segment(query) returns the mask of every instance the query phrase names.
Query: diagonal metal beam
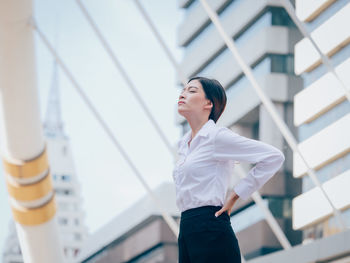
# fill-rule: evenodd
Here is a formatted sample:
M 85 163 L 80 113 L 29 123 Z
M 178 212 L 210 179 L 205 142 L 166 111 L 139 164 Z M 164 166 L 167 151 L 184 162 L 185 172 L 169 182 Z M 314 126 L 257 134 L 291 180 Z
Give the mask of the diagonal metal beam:
M 113 51 L 111 47 L 97 26 L 92 17 L 89 13 L 86 8 L 82 3 L 81 0 L 75 0 L 90 25 L 98 38 L 101 42 L 104 48 L 123 78 L 126 83 L 141 106 L 149 120 L 157 132 L 163 142 L 171 154 L 175 161 L 176 153 L 173 147 L 161 129 L 158 123 L 153 115 L 140 95 L 131 79 Z
M 296 15 L 295 9 L 289 0 L 280 0 L 285 9 L 296 25 L 299 29 L 302 34 L 310 41 L 319 54 L 323 63 L 327 68 L 330 73 L 332 73 L 339 83 L 344 90 L 347 100 L 350 101 L 350 90 L 339 76 L 337 72 L 335 70 L 333 66 L 331 61 L 328 56 L 324 54 L 316 43 L 307 29 L 305 25 L 302 21 L 300 21 Z
M 33 17 L 29 24 L 34 28 L 38 34 L 40 38 L 48 49 L 57 62 L 60 67 L 67 77 L 71 82 L 73 86 L 89 109 L 98 122 L 121 154 L 141 183 L 161 213 L 165 221 L 173 232 L 176 237 L 178 237 L 179 231 L 179 227 L 175 220 L 171 217 L 163 207 L 155 194 L 132 161 L 131 159 L 117 139 L 114 135 L 112 131 L 94 106 L 81 87 L 75 79 L 68 68 L 63 61 L 59 56 L 47 38 L 39 28 L 35 21 Z
M 208 4 L 206 0 L 200 0 L 203 7 L 207 13 L 212 22 L 215 26 L 224 42 L 231 52 L 249 81 L 256 92 L 261 101 L 271 116 L 276 125 L 291 148 L 295 152 L 300 156 L 307 168 L 307 172 L 310 177 L 316 186 L 319 187 L 322 193 L 325 197 L 332 208 L 335 217 L 339 225 L 343 230 L 346 229 L 346 225 L 339 211 L 330 199 L 328 195 L 325 191 L 320 182 L 316 176 L 315 172 L 310 166 L 302 153 L 299 148 L 296 140 L 286 124 L 281 118 L 271 100 L 265 93 L 258 83 L 254 76 L 250 67 L 246 63 L 241 56 L 235 44 L 234 40 L 227 35 L 222 26 L 217 15 L 211 8 Z
M 277 221 L 273 215 L 270 210 L 265 204 L 259 192 L 257 191 L 252 194 L 252 198 L 258 206 L 261 209 L 268 224 L 273 231 L 279 241 L 283 247 L 285 249 L 289 249 L 292 247 L 289 241 L 279 225 Z M 240 178 L 244 178 L 246 173 L 242 166 L 237 164 L 236 169 L 236 170 Z
M 159 43 L 160 44 L 169 60 L 175 69 L 183 85 L 185 86 L 187 82 L 187 78 L 181 69 L 181 68 L 179 64 L 168 47 L 158 31 L 144 8 L 141 4 L 139 0 L 134 0 L 134 2 L 138 9 L 142 15 L 145 21 L 148 25 Z

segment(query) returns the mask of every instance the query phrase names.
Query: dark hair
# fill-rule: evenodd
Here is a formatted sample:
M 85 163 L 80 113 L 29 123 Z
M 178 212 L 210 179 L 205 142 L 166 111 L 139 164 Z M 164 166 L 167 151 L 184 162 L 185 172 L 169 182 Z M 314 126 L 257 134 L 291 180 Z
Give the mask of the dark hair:
M 198 80 L 201 84 L 203 88 L 206 98 L 207 99 L 208 99 L 212 102 L 213 106 L 211 112 L 208 119 L 212 119 L 216 124 L 216 122 L 219 118 L 223 112 L 226 106 L 227 99 L 225 91 L 221 84 L 215 79 L 210 79 L 203 77 L 198 76 L 191 78 L 188 82 L 188 83 L 193 80 Z

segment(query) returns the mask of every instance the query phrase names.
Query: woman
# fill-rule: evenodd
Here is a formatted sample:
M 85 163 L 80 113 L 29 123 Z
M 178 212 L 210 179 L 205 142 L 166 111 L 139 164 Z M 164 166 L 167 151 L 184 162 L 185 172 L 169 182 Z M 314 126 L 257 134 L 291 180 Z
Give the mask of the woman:
M 178 113 L 185 117 L 191 128 L 178 143 L 178 159 L 173 172 L 173 176 L 176 187 L 176 203 L 181 212 L 180 229 L 178 240 L 179 263 L 216 263 L 241 262 L 241 257 L 239 245 L 230 221 L 230 214 L 233 207 L 238 198 L 246 200 L 278 171 L 284 161 L 284 155 L 280 150 L 268 144 L 241 136 L 227 128 L 216 126 L 217 121 L 225 109 L 226 103 L 226 92 L 217 80 L 200 77 L 196 77 L 189 80 L 179 97 L 178 106 Z M 232 191 L 228 191 L 229 181 L 235 161 L 243 161 L 256 164 L 249 172 L 247 176 L 239 181 Z

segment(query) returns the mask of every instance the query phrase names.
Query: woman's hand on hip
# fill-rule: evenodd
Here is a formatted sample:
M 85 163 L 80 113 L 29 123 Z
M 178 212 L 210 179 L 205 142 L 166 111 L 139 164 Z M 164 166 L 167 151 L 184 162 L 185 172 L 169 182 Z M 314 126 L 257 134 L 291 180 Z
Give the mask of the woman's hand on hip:
M 227 211 L 228 215 L 230 215 L 233 207 L 236 201 L 238 200 L 239 196 L 233 191 L 232 191 L 226 201 L 223 207 L 218 211 L 215 214 L 216 217 L 220 216 L 223 212 Z

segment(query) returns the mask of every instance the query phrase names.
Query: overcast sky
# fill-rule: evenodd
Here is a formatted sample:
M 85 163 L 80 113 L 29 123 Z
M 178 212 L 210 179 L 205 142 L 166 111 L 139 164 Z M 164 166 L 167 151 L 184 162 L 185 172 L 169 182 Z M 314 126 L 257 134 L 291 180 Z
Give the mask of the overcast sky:
M 75 1 L 67 0 L 36 0 L 34 12 L 38 25 L 56 47 L 60 55 L 78 82 L 87 94 L 110 127 L 148 183 L 153 188 L 166 181 L 172 182 L 172 157 L 149 122 L 145 114 L 110 59 L 87 22 Z M 69 81 L 60 70 L 59 74 L 62 114 L 65 132 L 70 139 L 77 176 L 81 185 L 82 205 L 86 214 L 85 223 L 91 234 L 104 224 L 146 194 L 143 187 L 78 95 Z M 110 44 L 170 142 L 174 145 L 182 133 L 175 124 L 176 104 L 178 93 L 175 83 L 175 72 L 132 0 L 109 0 L 101 1 L 83 0 L 84 3 Z M 151 16 L 161 34 L 180 62 L 181 51 L 176 44 L 176 29 L 183 15 L 177 7 L 177 1 L 143 0 L 141 2 Z M 37 75 L 42 119 L 44 120 L 48 93 L 52 80 L 53 58 L 36 35 Z M 0 206 L 1 210 L 0 247 L 1 251 L 7 235 L 7 226 L 11 216 L 6 187 L 3 175 L 0 184 Z

